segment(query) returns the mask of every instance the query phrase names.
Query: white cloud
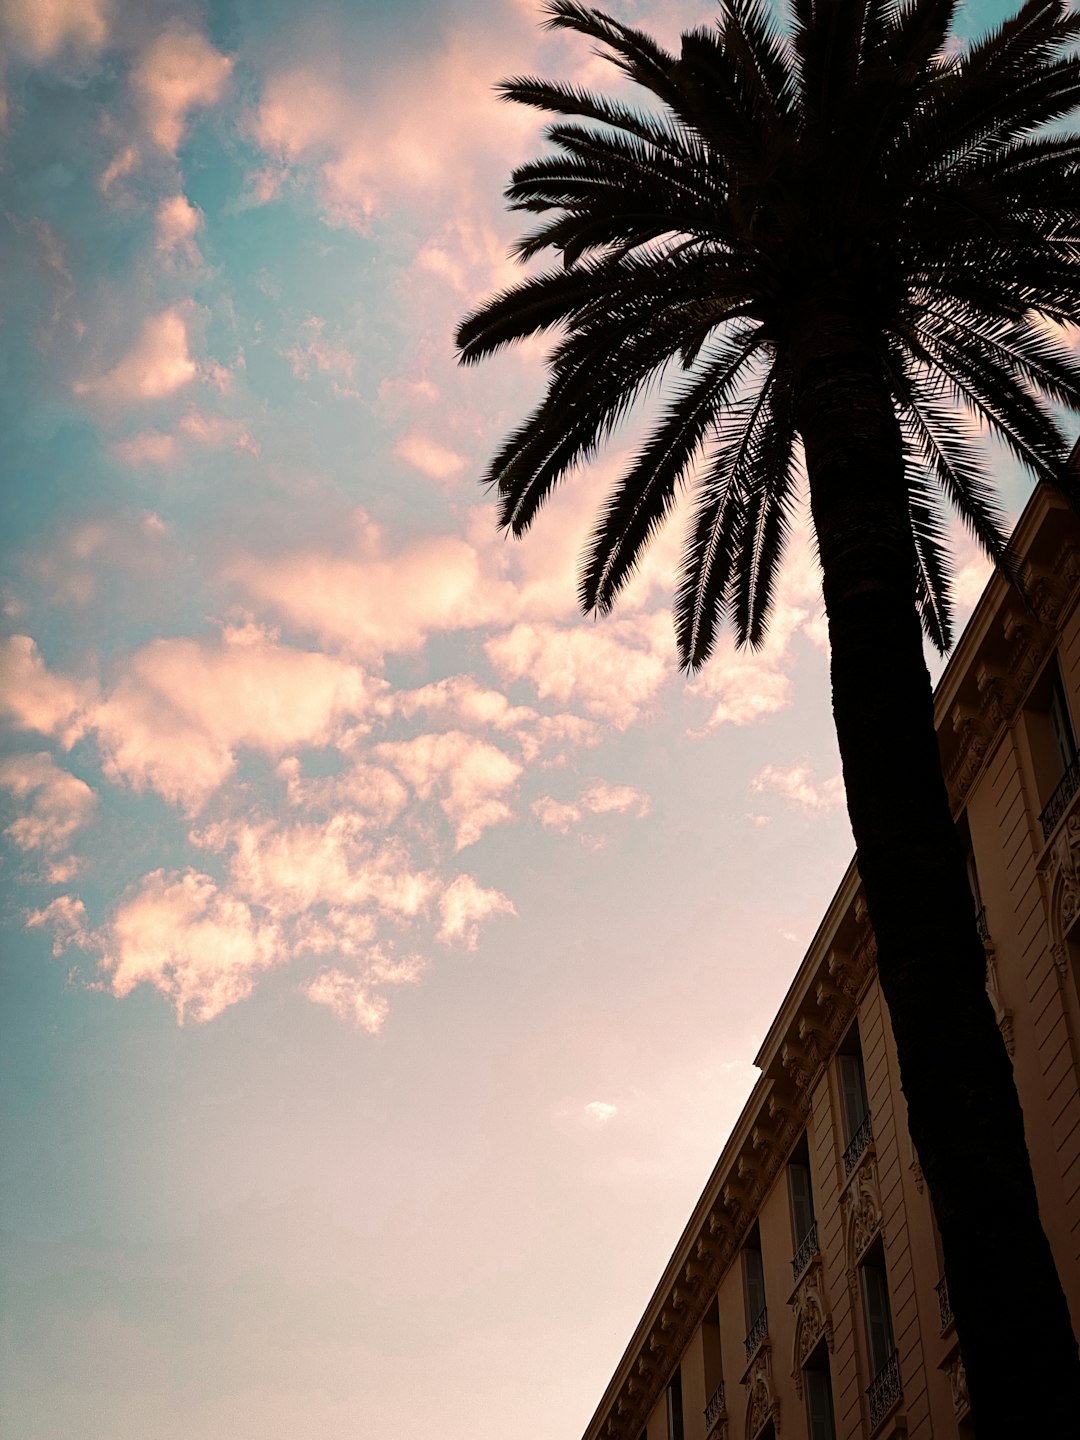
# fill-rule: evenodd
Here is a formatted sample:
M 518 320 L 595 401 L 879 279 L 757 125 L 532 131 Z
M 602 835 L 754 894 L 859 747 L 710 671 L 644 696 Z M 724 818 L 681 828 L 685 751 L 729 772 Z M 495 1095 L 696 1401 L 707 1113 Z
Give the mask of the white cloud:
M 199 259 L 195 238 L 202 224 L 202 212 L 188 201 L 181 192 L 162 199 L 156 211 L 155 223 L 156 237 L 155 241 L 158 252 L 168 256 L 179 256 L 194 264 Z
M 612 1103 L 595 1100 L 584 1105 L 584 1115 L 587 1121 L 597 1128 L 607 1125 L 618 1113 L 618 1107 Z
M 466 463 L 465 457 L 420 433 L 412 432 L 401 439 L 394 448 L 394 454 L 430 478 L 437 480 L 447 479 L 461 472 Z
M 632 813 L 637 819 L 648 815 L 651 801 L 647 795 L 631 786 L 613 786 L 598 780 L 587 787 L 575 802 L 560 802 L 549 796 L 539 797 L 530 808 L 544 826 L 566 834 L 588 815 L 614 813 Z

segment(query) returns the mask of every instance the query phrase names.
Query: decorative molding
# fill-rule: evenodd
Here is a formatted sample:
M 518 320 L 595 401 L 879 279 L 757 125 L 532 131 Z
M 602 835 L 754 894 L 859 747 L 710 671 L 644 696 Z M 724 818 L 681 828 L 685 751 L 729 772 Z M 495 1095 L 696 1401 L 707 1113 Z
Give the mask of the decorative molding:
M 789 1302 L 794 1312 L 795 1321 L 792 1354 L 792 1376 L 797 1396 L 803 1398 L 803 1366 L 824 1335 L 831 1348 L 833 1331 L 831 1319 L 825 1299 L 821 1259 L 819 1254 L 810 1263 L 797 1284 Z
M 957 1420 L 961 1420 L 967 1416 L 970 1410 L 970 1400 L 964 1364 L 959 1349 L 947 1362 L 946 1371 L 949 1382 L 954 1414 Z
M 841 1198 L 844 1228 L 847 1277 L 850 1287 L 855 1290 L 857 1265 L 875 1238 L 883 1233 L 881 1201 L 875 1150 L 871 1144 L 860 1159 Z
M 780 1403 L 775 1390 L 772 1373 L 771 1344 L 766 1340 L 759 1348 L 743 1381 L 748 1390 L 746 1418 L 746 1440 L 755 1440 L 771 1419 L 777 1437 L 780 1433 Z
M 919 1195 L 924 1194 L 925 1183 L 925 1179 L 921 1164 L 917 1155 L 913 1155 L 909 1168 L 912 1175 L 916 1190 Z

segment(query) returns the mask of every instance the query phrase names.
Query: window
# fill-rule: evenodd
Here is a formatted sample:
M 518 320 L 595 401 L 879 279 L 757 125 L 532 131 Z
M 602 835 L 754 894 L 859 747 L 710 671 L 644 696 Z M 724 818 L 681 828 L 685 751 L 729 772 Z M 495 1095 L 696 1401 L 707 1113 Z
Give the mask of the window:
M 803 1373 L 808 1422 L 809 1440 L 836 1440 L 835 1420 L 833 1406 L 828 1351 L 826 1343 L 822 1341 L 805 1365 Z
M 723 1380 L 720 1324 L 718 1301 L 715 1296 L 702 1321 L 702 1348 L 706 1399 L 711 1405 Z M 716 1408 L 722 1408 L 722 1404 Z
M 787 1168 L 794 1246 L 797 1252 L 810 1233 L 815 1223 L 811 1175 L 804 1138 L 802 1145 L 804 1154 L 793 1157 Z
M 872 1255 L 860 1265 L 860 1275 L 870 1371 L 872 1377 L 877 1376 L 888 1364 L 895 1350 L 883 1252 L 879 1242 Z
M 746 1309 L 746 1319 L 748 1330 L 752 1330 L 765 1311 L 766 1306 L 763 1265 L 758 1227 L 756 1225 L 742 1253 Z
M 1033 691 L 1024 712 L 1024 726 L 1029 744 L 1038 801 L 1043 808 L 1040 816 L 1044 839 L 1048 837 L 1076 792 L 1078 779 L 1076 735 L 1060 670 L 1056 660 L 1051 660 Z
M 681 1370 L 677 1368 L 667 1389 L 667 1428 L 668 1440 L 684 1440 L 681 1374 Z
M 838 1054 L 837 1061 L 845 1139 L 849 1143 L 855 1138 L 867 1116 L 869 1110 L 861 1052 L 857 1047 L 854 1051 Z M 858 1046 L 857 1034 L 854 1043 Z

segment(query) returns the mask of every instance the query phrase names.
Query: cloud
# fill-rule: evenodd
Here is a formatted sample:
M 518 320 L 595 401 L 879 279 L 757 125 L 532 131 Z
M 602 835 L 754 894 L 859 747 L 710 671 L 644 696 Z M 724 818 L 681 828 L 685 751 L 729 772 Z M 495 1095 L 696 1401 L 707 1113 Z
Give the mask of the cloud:
M 152 139 L 164 150 L 174 154 L 181 143 L 189 116 L 193 110 L 213 106 L 221 97 L 233 66 L 232 60 L 216 50 L 205 37 L 194 30 L 171 28 L 163 32 L 142 52 L 131 73 L 131 82 L 137 103 Z
M 315 373 L 330 377 L 333 391 L 340 396 L 354 398 L 361 393 L 350 385 L 342 385 L 342 380 L 353 381 L 355 366 L 355 357 L 344 345 L 327 337 L 325 320 L 312 316 L 303 323 L 302 343 L 285 351 L 284 356 L 289 360 L 293 375 L 297 378 L 308 379 Z
M 66 747 L 70 747 L 84 730 L 86 712 L 93 694 L 89 686 L 49 672 L 32 638 L 24 635 L 15 635 L 0 644 L 0 714 L 6 714 L 18 728 L 33 730 L 45 735 L 56 735 Z
M 205 1023 L 250 994 L 257 976 L 283 957 L 277 927 L 256 920 L 248 906 L 235 897 L 221 892 L 211 877 L 191 869 L 178 873 L 159 869 L 144 877 L 135 893 L 124 901 L 96 939 L 102 950 L 101 966 L 113 995 L 124 997 L 140 984 L 148 984 L 172 1000 L 180 1024 L 189 1017 Z
M 96 396 L 106 400 L 122 402 L 156 400 L 169 396 L 192 382 L 198 373 L 198 367 L 190 352 L 188 330 L 188 306 L 176 305 L 147 318 L 134 345 L 114 367 L 101 376 L 77 383 L 74 388 L 76 394 Z
M 28 928 L 49 930 L 52 936 L 52 953 L 56 958 L 72 947 L 87 948 L 92 942 L 87 925 L 87 914 L 84 902 L 74 895 L 66 894 L 57 897 L 42 908 L 28 912 L 25 922 Z
M 785 767 L 768 764 L 750 780 L 750 793 L 759 794 L 771 791 L 780 795 L 792 806 L 808 814 L 816 814 L 842 805 L 845 799 L 842 775 L 838 774 L 818 782 L 807 762 L 797 762 Z
M 74 833 L 91 819 L 96 803 L 95 793 L 84 781 L 60 767 L 46 751 L 6 757 L 0 761 L 0 786 L 10 792 L 15 800 L 30 805 L 5 831 L 15 845 L 24 851 L 40 850 L 54 856 L 65 849 Z
M 102 577 L 122 573 L 151 581 L 161 576 L 171 557 L 171 537 L 167 526 L 155 513 L 146 511 L 126 511 L 81 520 L 63 528 L 51 541 L 49 548 L 29 562 L 29 570 L 47 589 L 52 603 L 87 606 L 97 594 Z
M 599 738 L 596 722 L 573 714 L 543 715 L 531 707 L 512 704 L 503 692 L 483 687 L 470 675 L 454 675 L 415 690 L 397 691 L 380 702 L 378 709 L 410 718 L 422 712 L 428 715 L 451 717 L 459 724 L 512 736 L 526 762 L 533 762 L 547 749 L 549 764 L 562 758 L 560 753 L 565 747 L 576 748 L 596 743 Z
M 585 1118 L 589 1123 L 598 1128 L 608 1124 L 618 1113 L 618 1107 L 612 1103 L 596 1100 L 587 1103 L 583 1108 Z
M 360 513 L 348 554 L 316 549 L 297 551 L 274 558 L 240 555 L 225 568 L 225 579 L 241 586 L 246 593 L 296 627 L 315 634 L 323 644 L 339 645 L 362 657 L 379 660 L 386 652 L 410 652 L 421 648 L 429 634 L 488 623 L 496 616 L 500 590 L 509 601 L 513 587 L 488 583 L 476 548 L 463 539 L 448 534 L 410 541 L 394 552 L 388 547 L 382 530 Z
M 375 754 L 396 769 L 406 779 L 422 800 L 434 797 L 455 830 L 455 849 L 461 849 L 479 839 L 485 829 L 514 817 L 505 795 L 515 786 L 523 767 L 495 745 L 458 730 L 418 736 L 406 741 L 385 742 L 375 747 Z
M 482 888 L 471 875 L 461 875 L 449 886 L 440 899 L 439 906 L 442 922 L 436 938 L 446 944 L 461 943 L 470 951 L 475 951 L 478 945 L 480 924 L 496 915 L 517 915 L 511 900 L 497 890 Z
M 174 462 L 179 452 L 175 436 L 158 430 L 150 430 L 137 433 L 113 445 L 113 453 L 121 462 L 133 468 L 143 468 L 149 466 L 167 466 Z
M 554 698 L 563 703 L 573 701 L 583 704 L 587 712 L 622 729 L 634 722 L 672 672 L 670 658 L 673 647 L 670 618 L 665 612 L 603 621 L 596 624 L 562 627 L 546 623 L 520 623 L 506 634 L 493 637 L 484 644 L 486 653 L 502 679 L 530 681 L 541 699 Z
M 318 920 L 318 928 L 294 935 L 298 947 L 321 953 L 334 946 L 344 954 L 361 955 L 374 937 L 377 917 L 407 921 L 423 914 L 440 887 L 435 874 L 414 868 L 403 840 L 388 834 L 372 840 L 367 817 L 347 812 L 332 815 L 328 821 L 284 823 L 269 819 L 232 821 L 195 833 L 195 842 L 229 855 L 230 882 L 236 894 L 281 922 L 299 917 Z
M 228 628 L 217 645 L 188 638 L 155 640 L 128 658 L 118 682 L 93 714 L 107 774 L 139 789 L 151 787 L 169 801 L 194 813 L 234 769 L 241 747 L 280 756 L 301 745 L 327 745 L 367 708 L 374 686 L 359 668 L 324 654 L 291 649 L 255 627 Z
M 69 48 L 79 51 L 97 52 L 103 48 L 108 38 L 110 19 L 113 7 L 109 0 L 7 0 L 4 9 L 2 27 L 16 52 L 37 63 L 53 59 Z
M 465 458 L 457 453 L 417 432 L 413 432 L 402 438 L 394 448 L 394 454 L 430 478 L 437 480 L 446 479 L 459 473 L 466 464 Z
M 374 216 L 392 203 L 419 199 L 431 205 L 435 196 L 471 189 L 473 167 L 495 159 L 501 171 L 519 154 L 521 138 L 539 128 L 533 115 L 498 104 L 490 86 L 476 83 L 477 73 L 501 74 L 512 64 L 511 49 L 502 54 L 490 35 L 458 33 L 440 52 L 371 73 L 349 74 L 340 54 L 322 56 L 318 61 L 285 67 L 267 77 L 251 123 L 253 137 L 268 156 L 269 168 L 256 178 L 258 198 L 271 198 L 291 169 L 302 166 L 316 170 L 323 213 L 330 222 L 366 232 Z
M 401 961 L 391 961 L 377 949 L 369 957 L 360 975 L 335 968 L 324 971 L 307 986 L 304 992 L 313 1003 L 325 1005 L 340 1019 L 353 1024 L 373 1035 L 379 1033 L 389 1011 L 389 1002 L 386 997 L 375 992 L 373 987 L 378 984 L 391 985 L 416 984 L 427 966 L 421 957 L 413 956 Z
M 169 257 L 179 257 L 196 264 L 199 257 L 194 239 L 202 224 L 202 212 L 188 201 L 181 192 L 162 199 L 158 206 L 155 218 L 155 246 L 158 252 Z
M 651 802 L 647 795 L 631 786 L 612 786 L 600 780 L 586 787 L 575 803 L 560 802 L 549 796 L 539 797 L 530 808 L 544 826 L 566 834 L 587 816 L 614 813 L 631 813 L 637 818 L 644 818 L 649 812 Z

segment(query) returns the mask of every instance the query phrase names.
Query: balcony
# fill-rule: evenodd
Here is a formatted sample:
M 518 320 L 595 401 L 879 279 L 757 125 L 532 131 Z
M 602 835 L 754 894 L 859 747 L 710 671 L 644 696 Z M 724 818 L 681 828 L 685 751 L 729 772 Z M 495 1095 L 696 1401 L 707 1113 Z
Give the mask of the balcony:
M 1049 838 L 1051 833 L 1080 787 L 1080 754 L 1071 762 L 1039 817 L 1044 841 Z
M 725 1386 L 721 1380 L 704 1410 L 706 1436 L 710 1435 L 715 1425 L 726 1413 Z
M 763 1308 L 753 1323 L 744 1341 L 745 1354 L 747 1362 L 751 1360 L 768 1333 L 767 1316 L 767 1308 Z
M 986 944 L 990 942 L 990 935 L 988 922 L 986 912 L 986 907 L 982 906 L 978 911 L 976 915 L 976 927 L 981 940 Z
M 867 1112 L 843 1154 L 844 1176 L 848 1178 L 873 1140 L 873 1135 L 871 1115 Z
M 954 1322 L 954 1316 L 950 1301 L 947 1280 L 944 1273 L 935 1287 L 939 1308 L 940 1332 L 943 1336 Z
M 797 1283 L 800 1278 L 807 1268 L 811 1260 L 819 1251 L 817 1224 L 816 1220 L 812 1225 L 799 1245 L 795 1255 L 791 1261 L 793 1273 L 793 1282 Z
M 871 1433 L 877 1428 L 902 1398 L 902 1392 L 899 1367 L 898 1351 L 894 1350 L 892 1354 L 874 1377 L 866 1391 L 869 1407 Z

